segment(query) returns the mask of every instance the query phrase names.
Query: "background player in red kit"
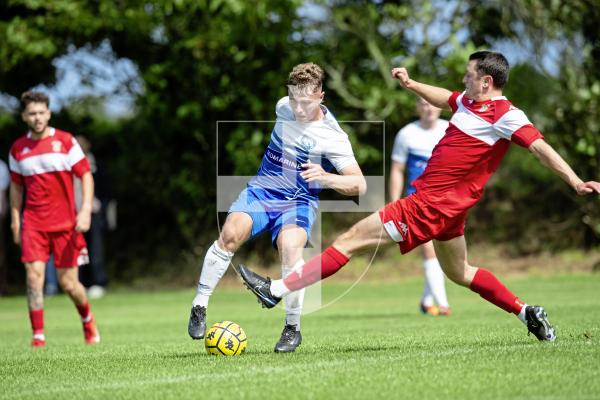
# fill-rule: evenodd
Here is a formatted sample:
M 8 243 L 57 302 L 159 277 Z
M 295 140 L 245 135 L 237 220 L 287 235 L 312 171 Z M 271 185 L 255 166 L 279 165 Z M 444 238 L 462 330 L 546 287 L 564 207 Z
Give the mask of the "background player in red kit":
M 29 128 L 29 132 L 15 141 L 10 151 L 9 160 L 11 175 L 10 197 L 11 203 L 11 226 L 15 243 L 21 245 L 22 255 L 21 260 L 25 265 L 27 276 L 27 294 L 30 318 L 33 332 L 32 347 L 45 346 L 43 295 L 45 265 L 53 253 L 60 287 L 72 299 L 82 320 L 85 342 L 89 344 L 99 343 L 100 339 L 84 288 L 79 281 L 77 267 L 88 262 L 87 249 L 82 233 L 88 230 L 90 226 L 94 185 L 89 164 L 81 148 L 70 134 L 48 126 L 51 115 L 49 108 L 49 99 L 43 92 L 24 92 L 21 98 L 22 118 Z M 81 178 L 83 189 L 83 204 L 79 213 L 75 216 L 75 202 L 73 188 L 73 175 Z
M 501 93 L 508 79 L 509 66 L 505 57 L 499 53 L 480 51 L 470 56 L 463 82 L 466 86 L 463 94 L 413 81 L 405 68 L 393 68 L 392 75 L 402 85 L 434 106 L 454 112 L 446 133 L 435 148 L 424 172 L 414 183 L 416 193 L 388 204 L 377 212 L 361 220 L 334 241 L 333 245 L 282 280 L 271 281 L 258 275 L 241 264 L 240 273 L 244 282 L 256 295 L 263 306 L 271 308 L 286 294 L 310 285 L 335 273 L 345 265 L 353 255 L 376 247 L 380 244 L 398 243 L 402 253 L 406 253 L 421 244 L 433 239 L 437 256 L 446 275 L 457 284 L 467 287 L 498 307 L 515 314 L 539 340 L 555 341 L 555 330 L 548 320 L 545 310 L 538 306 L 528 306 L 502 284 L 490 271 L 468 264 L 464 230 L 467 210 L 480 200 L 486 182 L 499 165 L 511 142 L 526 148 L 581 195 L 600 192 L 600 183 L 595 181 L 583 182 L 529 121 L 523 112 L 512 105 Z M 388 235 L 381 235 L 383 227 Z

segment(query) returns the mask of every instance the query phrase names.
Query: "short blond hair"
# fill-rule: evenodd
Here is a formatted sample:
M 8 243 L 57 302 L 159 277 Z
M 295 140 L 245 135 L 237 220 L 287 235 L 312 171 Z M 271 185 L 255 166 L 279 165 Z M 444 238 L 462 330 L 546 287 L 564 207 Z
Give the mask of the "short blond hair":
M 314 63 L 303 63 L 295 66 L 289 75 L 288 81 L 288 85 L 303 87 L 310 85 L 316 85 L 316 89 L 322 88 L 324 77 L 324 72 L 322 68 L 318 65 Z

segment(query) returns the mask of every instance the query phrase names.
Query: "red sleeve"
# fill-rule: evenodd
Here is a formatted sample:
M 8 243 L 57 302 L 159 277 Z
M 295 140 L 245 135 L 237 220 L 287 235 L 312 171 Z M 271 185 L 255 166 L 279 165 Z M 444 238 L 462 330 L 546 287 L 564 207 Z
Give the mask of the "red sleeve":
M 456 101 L 459 96 L 460 96 L 461 92 L 455 91 L 454 90 L 448 100 L 448 104 L 449 104 L 452 110 L 452 112 L 456 112 L 458 108 L 457 102 Z
M 527 148 L 537 139 L 544 139 L 544 138 L 540 131 L 532 125 L 524 125 L 513 133 L 511 137 L 511 141 L 520 146 Z
M 80 161 L 73 165 L 72 170 L 75 175 L 80 178 L 87 172 L 91 170 L 90 165 L 86 157 L 85 157 L 80 160 Z

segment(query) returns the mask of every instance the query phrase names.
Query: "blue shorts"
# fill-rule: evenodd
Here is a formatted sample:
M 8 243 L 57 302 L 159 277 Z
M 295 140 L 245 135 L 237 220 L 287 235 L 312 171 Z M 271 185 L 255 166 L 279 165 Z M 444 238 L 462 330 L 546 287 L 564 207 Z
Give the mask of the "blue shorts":
M 310 232 L 316 217 L 316 210 L 318 207 L 318 201 L 310 200 L 299 198 L 291 200 L 287 200 L 284 196 L 278 197 L 273 193 L 264 189 L 253 187 L 248 187 L 242 191 L 237 199 L 231 206 L 228 213 L 237 212 L 243 212 L 247 214 L 252 218 L 253 223 L 250 239 L 253 239 L 267 231 L 271 231 L 271 240 L 274 247 L 277 248 L 277 238 L 281 230 L 284 225 L 296 225 L 304 229 L 307 234 L 308 240 L 310 240 Z

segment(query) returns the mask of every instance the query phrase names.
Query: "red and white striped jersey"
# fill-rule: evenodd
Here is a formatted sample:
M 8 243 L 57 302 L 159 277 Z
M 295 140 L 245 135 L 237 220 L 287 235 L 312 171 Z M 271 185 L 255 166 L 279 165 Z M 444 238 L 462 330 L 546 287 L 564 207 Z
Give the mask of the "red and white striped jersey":
M 11 148 L 9 156 L 9 164 L 12 181 L 23 186 L 25 190 L 25 201 L 23 209 L 23 228 L 49 232 L 69 230 L 75 226 L 75 204 L 73 186 L 73 175 L 80 177 L 90 170 L 89 164 L 81 148 L 71 134 L 51 127 L 51 135 L 40 140 L 34 140 L 29 133 L 17 139 Z
M 543 138 L 542 134 L 536 129 L 523 112 L 515 107 L 503 96 L 495 97 L 486 101 L 476 102 L 467 98 L 464 93 L 453 92 L 449 99 L 449 103 L 454 113 L 444 136 L 434 149 L 427 167 L 421 177 L 413 183 L 419 196 L 426 202 L 450 217 L 456 216 L 474 205 L 481 198 L 485 184 L 498 167 L 508 148 L 511 141 L 526 148 L 537 139 Z

